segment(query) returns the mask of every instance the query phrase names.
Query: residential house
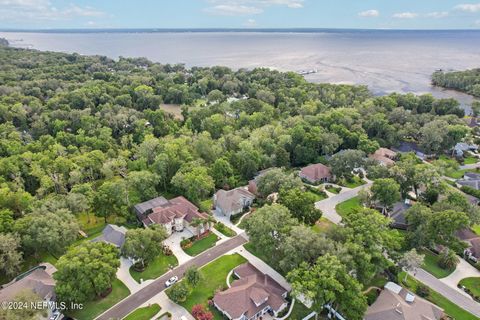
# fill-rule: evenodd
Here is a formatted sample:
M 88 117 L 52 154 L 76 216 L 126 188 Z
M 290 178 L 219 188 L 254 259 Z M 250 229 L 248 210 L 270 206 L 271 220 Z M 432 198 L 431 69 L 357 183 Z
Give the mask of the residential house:
M 213 202 L 216 213 L 222 215 L 229 217 L 229 218 L 233 215 L 238 214 L 242 212 L 251 206 L 256 196 L 244 187 L 240 187 L 228 191 L 221 189 L 216 192 L 213 197 Z
M 408 224 L 406 220 L 406 212 L 414 203 L 415 202 L 409 199 L 405 199 L 404 201 L 400 201 L 394 204 L 393 208 L 389 216 L 392 220 L 391 227 L 403 230 L 405 230 L 408 228 Z
M 465 172 L 463 179 L 460 179 L 456 181 L 456 183 L 459 187 L 466 186 L 473 188 L 477 190 L 480 190 L 480 175 L 479 173 L 469 172 Z
M 387 166 L 393 165 L 395 162 L 396 157 L 397 159 L 397 153 L 387 148 L 378 148 L 373 154 L 369 155 L 369 158 L 371 158 L 377 161 L 382 165 Z
M 264 274 L 248 262 L 239 266 L 233 270 L 234 275 L 239 278 L 232 283 L 230 288 L 215 294 L 213 300 L 214 306 L 229 319 L 241 320 L 260 319 L 265 313 L 270 313 L 276 316 L 287 307 L 288 303 L 286 299 L 288 291 L 268 275 Z
M 453 151 L 454 155 L 458 157 L 462 157 L 464 156 L 466 152 L 472 152 L 477 151 L 478 147 L 478 146 L 474 144 L 470 144 L 463 142 L 459 142 L 454 146 Z
M 400 286 L 392 282 L 388 282 L 374 303 L 368 308 L 363 320 L 437 320 L 441 320 L 444 314 L 442 309 L 426 300 L 416 296 Z
M 394 148 L 393 149 L 398 152 L 402 153 L 406 153 L 413 152 L 419 158 L 423 160 L 430 158 L 434 156 L 434 154 L 427 154 L 419 147 L 417 143 L 413 142 L 411 142 L 403 141 L 398 147 Z
M 318 162 L 317 164 L 312 164 L 302 168 L 299 173 L 299 177 L 313 184 L 318 183 L 331 181 L 332 177 L 331 169 L 327 166 Z
M 205 219 L 209 217 L 208 214 L 199 211 L 198 207 L 197 207 L 182 196 L 177 197 L 169 200 L 161 196 L 154 199 L 135 205 L 134 208 L 137 217 L 146 227 L 153 224 L 160 224 L 164 226 L 169 234 L 173 232 L 181 232 L 186 228 L 194 234 L 200 234 L 204 233 L 210 229 L 209 223 L 203 223 L 198 226 L 191 226 L 192 222 L 196 219 Z
M 472 229 L 468 228 L 464 228 L 456 232 L 456 236 L 462 241 L 466 243 L 468 247 L 464 251 L 465 257 L 475 262 L 480 261 L 480 236 L 475 233 Z
M 92 242 L 104 242 L 109 243 L 117 247 L 118 248 L 122 248 L 125 241 L 125 235 L 127 231 L 128 230 L 124 227 L 111 224 L 108 224 L 103 230 L 101 235 L 93 239 Z
M 274 168 L 268 168 L 258 172 L 256 176 L 251 180 L 249 181 L 248 186 L 248 191 L 256 195 L 258 194 L 257 191 L 257 187 L 258 179 Z
M 36 267 L 19 276 L 9 283 L 3 286 L 0 290 L 0 302 L 9 301 L 15 301 L 15 297 L 19 294 L 26 291 L 32 291 L 40 297 L 45 302 L 55 301 L 55 281 L 52 276 L 57 270 L 54 266 L 48 263 L 44 263 Z

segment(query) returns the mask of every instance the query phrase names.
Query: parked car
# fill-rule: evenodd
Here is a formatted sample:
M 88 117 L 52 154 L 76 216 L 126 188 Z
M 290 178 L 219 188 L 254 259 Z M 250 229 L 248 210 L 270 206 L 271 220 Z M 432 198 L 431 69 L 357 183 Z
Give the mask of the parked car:
M 165 286 L 168 287 L 172 286 L 174 284 L 178 281 L 178 277 L 176 276 L 174 276 L 172 277 L 165 282 Z

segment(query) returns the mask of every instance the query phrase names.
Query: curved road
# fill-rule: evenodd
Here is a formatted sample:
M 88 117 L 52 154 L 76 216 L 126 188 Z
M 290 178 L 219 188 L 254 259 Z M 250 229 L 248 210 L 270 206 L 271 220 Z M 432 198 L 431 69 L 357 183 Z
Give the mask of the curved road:
M 246 243 L 247 241 L 244 233 L 243 233 L 208 250 L 160 277 L 145 287 L 121 301 L 105 312 L 96 318 L 98 320 L 121 319 L 142 305 L 146 301 L 147 301 L 165 289 L 165 281 L 173 276 L 183 277 L 184 273 L 189 267 L 194 266 L 201 267 L 232 250 Z

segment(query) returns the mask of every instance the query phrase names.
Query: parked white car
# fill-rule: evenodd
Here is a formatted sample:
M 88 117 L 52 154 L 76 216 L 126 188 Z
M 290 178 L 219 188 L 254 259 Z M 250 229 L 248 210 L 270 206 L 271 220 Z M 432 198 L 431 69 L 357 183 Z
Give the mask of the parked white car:
M 168 287 L 172 286 L 174 284 L 178 281 L 178 277 L 176 276 L 174 276 L 172 277 L 165 282 L 165 286 Z

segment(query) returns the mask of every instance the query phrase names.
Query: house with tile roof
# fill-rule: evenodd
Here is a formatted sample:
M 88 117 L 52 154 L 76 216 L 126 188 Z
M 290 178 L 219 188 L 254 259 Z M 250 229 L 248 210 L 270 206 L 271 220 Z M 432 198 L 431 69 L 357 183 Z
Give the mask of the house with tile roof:
M 308 182 L 313 184 L 323 182 L 327 182 L 331 180 L 332 176 L 331 169 L 327 166 L 318 162 L 317 164 L 312 164 L 302 168 L 299 173 L 299 177 L 304 180 L 308 181 Z
M 393 165 L 395 162 L 396 157 L 397 159 L 397 153 L 387 148 L 378 148 L 374 153 L 369 155 L 369 158 L 373 159 L 377 161 L 382 165 L 387 166 Z
M 169 200 L 161 196 L 145 202 L 135 205 L 134 210 L 139 220 L 146 227 L 147 227 L 153 224 L 159 224 L 164 226 L 169 234 L 183 231 L 185 228 L 189 230 L 194 234 L 200 234 L 204 233 L 210 229 L 209 223 L 204 223 L 196 227 L 191 226 L 192 221 L 196 219 L 206 219 L 208 214 L 199 211 L 199 208 L 182 196 L 177 197 Z
M 213 197 L 213 202 L 216 213 L 222 215 L 229 217 L 233 215 L 238 214 L 242 212 L 251 206 L 255 198 L 255 195 L 247 190 L 247 188 L 243 187 L 239 187 L 228 191 L 221 189 L 216 192 Z
M 368 307 L 364 320 L 432 320 L 441 320 L 444 314 L 442 309 L 426 300 L 416 296 L 404 288 L 392 282 L 388 282 L 374 303 Z
M 214 306 L 229 319 L 242 320 L 258 319 L 263 315 L 267 313 L 271 313 L 276 316 L 287 307 L 288 303 L 286 299 L 288 291 L 272 278 L 268 275 L 264 274 L 248 262 L 234 269 L 233 273 L 238 279 L 231 284 L 231 287 L 223 291 L 216 293 L 213 299 Z

